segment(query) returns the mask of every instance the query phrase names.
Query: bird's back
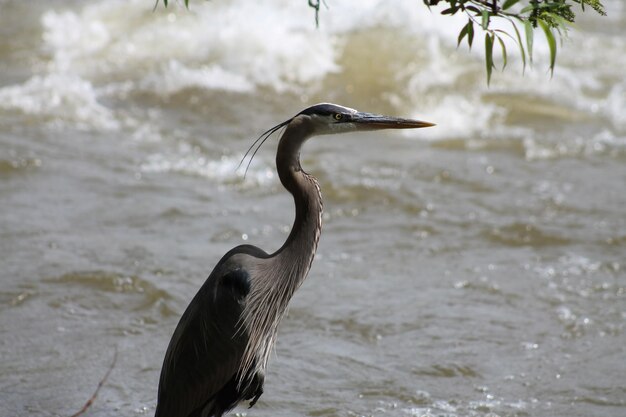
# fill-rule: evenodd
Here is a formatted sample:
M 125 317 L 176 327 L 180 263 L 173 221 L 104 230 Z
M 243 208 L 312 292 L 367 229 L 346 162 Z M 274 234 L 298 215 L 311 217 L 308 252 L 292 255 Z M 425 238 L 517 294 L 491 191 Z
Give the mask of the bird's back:
M 161 372 L 156 413 L 155 417 L 221 416 L 244 400 L 256 401 L 262 392 L 264 376 L 258 372 L 238 377 L 241 361 L 248 339 L 247 330 L 241 326 L 241 317 L 251 285 L 249 268 L 250 258 L 265 258 L 268 254 L 253 246 L 245 245 L 232 249 L 221 259 L 189 305 L 180 320 L 169 344 Z

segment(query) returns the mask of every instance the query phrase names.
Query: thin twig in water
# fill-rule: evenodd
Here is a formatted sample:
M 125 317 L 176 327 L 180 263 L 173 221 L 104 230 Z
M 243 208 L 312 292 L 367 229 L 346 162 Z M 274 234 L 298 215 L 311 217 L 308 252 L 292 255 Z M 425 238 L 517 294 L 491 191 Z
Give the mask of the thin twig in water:
M 77 417 L 83 414 L 88 410 L 95 400 L 97 396 L 99 391 L 105 383 L 109 375 L 113 369 L 116 363 L 117 357 L 117 349 L 116 347 L 114 354 L 113 360 L 104 376 L 100 381 L 94 393 L 80 410 L 70 417 Z

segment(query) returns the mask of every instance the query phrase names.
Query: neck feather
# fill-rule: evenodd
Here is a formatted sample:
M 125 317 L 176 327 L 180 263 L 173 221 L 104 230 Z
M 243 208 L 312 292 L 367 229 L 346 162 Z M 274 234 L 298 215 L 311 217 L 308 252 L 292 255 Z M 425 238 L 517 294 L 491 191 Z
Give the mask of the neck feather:
M 307 274 L 316 251 L 321 231 L 323 204 L 319 185 L 316 179 L 302 170 L 299 158 L 301 146 L 311 134 L 305 125 L 294 120 L 288 126 L 279 143 L 276 160 L 278 174 L 282 184 L 293 195 L 295 206 L 295 219 L 290 233 L 284 244 L 274 255 L 283 258 L 285 265 L 289 264 L 298 269 L 292 273 L 297 274 L 298 286 Z
M 268 257 L 257 261 L 252 289 L 245 307 L 243 323 L 249 333 L 249 339 L 240 370 L 240 376 L 246 375 L 255 365 L 259 371 L 264 370 L 274 343 L 278 325 L 293 294 L 306 278 L 316 251 L 321 231 L 322 213 L 322 200 L 319 186 L 315 178 L 302 170 L 299 159 L 299 153 L 301 146 L 310 135 L 303 124 L 294 119 L 287 127 L 279 143 L 276 160 L 279 177 L 285 188 L 293 195 L 296 211 L 293 227 L 287 239 L 280 249 Z

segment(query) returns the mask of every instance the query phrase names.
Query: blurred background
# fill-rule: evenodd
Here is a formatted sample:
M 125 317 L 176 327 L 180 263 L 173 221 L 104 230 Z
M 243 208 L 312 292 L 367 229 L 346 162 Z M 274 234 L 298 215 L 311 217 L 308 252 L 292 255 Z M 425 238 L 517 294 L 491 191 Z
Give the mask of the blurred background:
M 173 0 L 167 9 L 146 0 L 0 0 L 0 416 L 67 416 L 81 408 L 103 376 L 117 347 L 119 360 L 88 416 L 153 415 L 161 363 L 170 337 L 184 309 L 220 257 L 231 247 L 248 242 L 274 252 L 287 237 L 293 217 L 293 202 L 275 176 L 274 159 L 277 137 L 266 142 L 244 178 L 237 165 L 248 147 L 265 130 L 317 102 L 334 102 L 367 111 L 437 122 L 435 129 L 317 137 L 303 149 L 303 168 L 319 178 L 325 202 L 324 228 L 317 256 L 307 281 L 294 297 L 268 371 L 265 393 L 254 409 L 237 408 L 241 416 L 626 416 L 626 75 L 626 9 L 622 0 L 604 0 L 608 17 L 578 11 L 578 22 L 559 49 L 556 72 L 550 79 L 547 45 L 537 32 L 534 67 L 522 74 L 518 51 L 511 45 L 506 72 L 495 71 L 487 88 L 480 32 L 472 52 L 455 44 L 464 20 L 429 12 L 421 1 L 327 0 L 316 29 L 313 11 L 304 0 L 191 0 L 189 11 Z

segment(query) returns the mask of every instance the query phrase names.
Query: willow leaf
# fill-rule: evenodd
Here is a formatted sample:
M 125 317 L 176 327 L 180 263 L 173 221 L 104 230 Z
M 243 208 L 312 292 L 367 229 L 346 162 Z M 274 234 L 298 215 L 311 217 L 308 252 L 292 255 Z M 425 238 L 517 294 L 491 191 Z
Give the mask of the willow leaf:
M 524 23 L 527 48 L 529 59 L 532 64 L 533 57 L 532 59 L 533 45 L 533 30 L 532 23 L 528 20 L 527 19 Z
M 553 74 L 556 61 L 557 45 L 556 40 L 552 31 L 548 24 L 544 21 L 538 18 L 538 22 L 544 32 L 549 46 L 550 54 L 550 65 L 551 77 Z
M 483 30 L 487 30 L 489 26 L 489 18 L 490 14 L 488 10 L 482 10 L 482 20 L 481 22 Z
M 517 38 L 517 42 L 519 47 L 523 65 L 523 73 L 525 72 L 526 62 L 526 56 L 521 36 L 516 24 L 512 21 L 511 22 L 511 23 L 514 29 Z
M 471 24 L 471 21 L 470 21 L 463 27 L 459 34 L 457 42 L 457 48 L 459 47 L 461 43 L 464 38 L 468 33 L 469 29 L 469 25 Z
M 486 33 L 485 38 L 485 56 L 487 75 L 487 81 L 488 85 L 489 85 L 494 65 L 493 62 L 493 35 L 489 33 Z
M 503 63 L 502 70 L 503 72 L 507 65 L 507 54 L 506 47 L 501 37 L 500 36 L 496 36 L 498 41 L 499 41 L 501 47 L 502 53 Z
M 517 3 L 520 0 L 506 0 L 503 5 L 502 8 L 503 10 L 507 10 L 508 9 Z

